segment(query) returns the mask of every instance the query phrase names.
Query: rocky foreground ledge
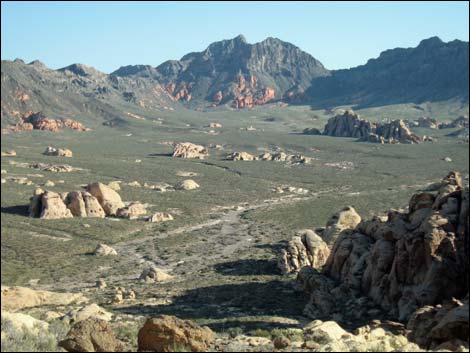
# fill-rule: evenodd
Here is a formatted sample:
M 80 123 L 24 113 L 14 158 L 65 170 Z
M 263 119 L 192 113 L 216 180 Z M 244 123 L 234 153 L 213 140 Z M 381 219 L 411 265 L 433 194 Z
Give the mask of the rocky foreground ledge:
M 429 191 L 418 193 L 411 197 L 407 211 L 390 211 L 387 216 L 365 221 L 359 220 L 349 227 L 342 229 L 331 248 L 330 255 L 322 267 L 305 266 L 299 271 L 297 283 L 310 294 L 310 300 L 303 313 L 314 319 L 331 319 L 349 325 L 367 317 L 386 318 L 405 323 L 409 338 L 425 349 L 442 349 L 446 347 L 468 347 L 469 333 L 469 313 L 468 309 L 469 273 L 469 188 L 463 186 L 459 173 L 452 172 L 438 184 L 433 184 Z M 317 249 L 324 249 L 326 244 L 316 239 L 315 249 L 310 249 L 304 239 L 305 254 L 325 254 Z

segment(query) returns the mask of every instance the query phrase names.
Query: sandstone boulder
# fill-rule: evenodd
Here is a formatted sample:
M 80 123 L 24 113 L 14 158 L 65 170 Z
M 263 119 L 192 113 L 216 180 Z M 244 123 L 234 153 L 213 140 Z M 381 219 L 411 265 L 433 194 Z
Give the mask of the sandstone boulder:
M 66 202 L 67 207 L 71 212 L 74 217 L 91 217 L 104 218 L 106 214 L 97 199 L 89 193 L 85 191 L 74 191 L 67 194 L 65 204 Z
M 176 188 L 180 190 L 192 190 L 196 189 L 200 187 L 198 183 L 191 179 L 187 179 L 187 180 L 182 181 L 176 185 Z
M 109 187 L 101 183 L 97 182 L 96 183 L 92 183 L 87 186 L 86 189 L 90 194 L 96 198 L 105 212 L 109 216 L 115 216 L 119 208 L 123 208 L 124 205 L 118 193 Z
M 66 338 L 63 341 L 59 342 L 59 346 L 70 352 L 116 352 L 123 351 L 124 346 L 122 342 L 116 339 L 114 332 L 106 321 L 101 320 L 94 318 L 89 318 L 74 325 L 68 333 Z
M 117 209 L 116 216 L 123 218 L 130 219 L 135 219 L 142 215 L 146 214 L 148 212 L 147 211 L 144 205 L 139 202 L 133 202 L 128 205 L 128 206 L 121 208 Z
M 66 206 L 59 194 L 49 191 L 45 191 L 41 196 L 41 212 L 38 218 L 47 219 L 55 219 L 72 218 L 73 216 L 70 210 Z M 32 210 L 37 207 L 38 201 L 34 199 L 38 195 L 34 195 L 32 200 L 31 209 Z M 34 201 L 35 205 L 32 205 Z
M 98 319 L 106 321 L 110 321 L 112 318 L 112 314 L 108 312 L 96 304 L 94 303 L 89 305 L 88 305 L 74 309 L 70 311 L 64 316 L 63 320 L 76 323 L 82 321 L 92 318 Z
M 157 223 L 169 221 L 174 219 L 172 215 L 170 213 L 162 212 L 158 212 L 149 217 L 148 220 L 150 222 Z
M 21 313 L 12 313 L 2 310 L 1 315 L 2 320 L 8 320 L 10 323 L 16 330 L 21 331 L 25 328 L 30 331 L 34 334 L 39 334 L 42 330 L 42 332 L 47 331 L 49 326 L 47 322 L 40 320 L 36 319 L 29 315 Z
M 246 152 L 242 152 L 244 151 L 240 152 L 234 152 L 226 157 L 228 158 L 226 159 L 237 161 L 252 161 L 256 158 L 254 156 Z
M 93 254 L 97 256 L 116 256 L 118 255 L 116 250 L 113 248 L 105 244 L 99 244 L 96 248 Z
M 324 265 L 329 255 L 330 251 L 327 245 L 318 234 L 311 230 L 304 230 L 297 233 L 297 236 L 293 237 L 291 241 L 289 241 L 287 248 L 282 250 L 280 258 L 278 262 L 278 267 L 283 274 L 297 272 L 304 266 L 310 266 L 319 269 Z
M 209 156 L 207 149 L 203 146 L 187 142 L 183 143 L 178 143 L 174 145 L 173 157 L 203 159 Z
M 350 206 L 348 206 L 333 215 L 328 221 L 326 225 L 325 229 L 322 235 L 323 240 L 329 245 L 327 246 L 332 246 L 342 231 L 349 229 L 354 229 L 361 221 L 360 215 L 356 212 L 354 208 Z
M 162 270 L 152 266 L 143 270 L 140 276 L 140 280 L 142 280 L 148 282 L 164 282 L 172 279 L 173 277 Z
M 172 316 L 160 315 L 159 317 L 147 319 L 146 323 L 139 332 L 138 337 L 138 347 L 139 351 L 171 352 L 177 349 L 194 352 L 207 352 L 214 342 L 214 333 L 207 327 L 202 327 L 189 320 L 182 320 Z

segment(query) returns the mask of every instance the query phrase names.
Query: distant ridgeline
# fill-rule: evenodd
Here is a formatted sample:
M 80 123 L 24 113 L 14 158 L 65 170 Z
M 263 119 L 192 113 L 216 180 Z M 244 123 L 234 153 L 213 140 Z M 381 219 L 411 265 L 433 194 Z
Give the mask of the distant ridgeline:
M 124 107 L 137 107 L 153 111 L 172 110 L 182 106 L 194 109 L 222 106 L 234 109 L 248 108 L 274 102 L 282 102 L 292 104 L 310 104 L 319 108 L 329 108 L 340 105 L 353 105 L 357 108 L 402 103 L 416 103 L 456 99 L 468 104 L 469 90 L 469 43 L 457 40 L 446 43 L 435 37 L 424 40 L 415 48 L 398 48 L 385 51 L 376 59 L 371 59 L 364 65 L 350 69 L 330 71 L 312 56 L 293 45 L 272 37 L 258 43 L 249 44 L 241 34 L 235 38 L 212 43 L 202 52 L 190 53 L 177 60 L 170 60 L 156 67 L 146 65 L 124 66 L 108 75 L 81 64 L 74 64 L 58 70 L 51 70 L 37 60 L 26 65 L 21 59 L 1 62 L 2 83 L 1 115 L 13 118 L 31 112 L 42 112 L 55 118 L 79 117 L 83 115 L 98 116 L 109 122 L 118 122 L 122 119 Z

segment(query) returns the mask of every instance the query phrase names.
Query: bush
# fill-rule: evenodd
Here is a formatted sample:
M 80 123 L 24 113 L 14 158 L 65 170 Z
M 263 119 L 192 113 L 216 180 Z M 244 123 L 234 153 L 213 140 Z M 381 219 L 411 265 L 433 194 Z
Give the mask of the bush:
M 38 332 L 33 332 L 26 328 L 19 330 L 8 320 L 1 318 L 1 330 L 4 334 L 1 341 L 1 352 L 59 352 L 63 351 L 57 346 L 58 341 L 64 337 L 69 330 L 63 322 L 52 322 L 49 327 L 48 331 L 38 329 Z

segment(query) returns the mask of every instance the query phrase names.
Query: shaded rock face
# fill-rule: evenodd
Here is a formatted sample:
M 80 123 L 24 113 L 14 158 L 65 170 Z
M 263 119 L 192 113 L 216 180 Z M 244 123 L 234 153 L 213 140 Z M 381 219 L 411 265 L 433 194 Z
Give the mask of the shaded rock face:
M 419 127 L 435 129 L 439 128 L 438 127 L 438 125 L 437 120 L 429 117 L 420 117 L 416 122 Z
M 439 347 L 449 341 L 451 342 L 459 341 L 468 345 L 469 339 L 469 308 L 468 297 L 462 302 L 456 299 L 445 301 L 442 305 L 430 306 L 425 306 L 419 309 L 412 314 L 406 328 L 410 329 L 409 339 L 428 349 L 434 350 L 445 347 Z
M 375 131 L 376 135 L 383 137 L 384 141 L 390 143 L 417 143 L 421 142 L 421 138 L 412 132 L 403 120 L 399 119 L 383 124 L 377 124 Z M 374 140 L 370 142 L 375 142 Z
M 346 110 L 345 112 L 334 117 L 329 119 L 326 125 L 325 124 L 323 135 L 339 137 L 353 137 L 358 138 L 362 140 L 367 139 L 369 135 L 373 132 L 373 128 L 372 124 L 368 121 L 363 119 L 357 114 L 351 110 Z
M 322 133 L 319 129 L 315 128 L 305 128 L 302 133 L 306 135 L 322 135 Z
M 469 116 L 460 116 L 454 120 L 450 122 L 445 122 L 438 125 L 439 129 L 452 128 L 468 128 L 469 126 Z
M 323 135 L 339 137 L 354 137 L 362 141 L 377 143 L 419 143 L 422 139 L 412 132 L 403 120 L 399 119 L 386 123 L 372 123 L 362 118 L 357 114 L 351 110 L 350 109 L 329 119 L 324 129 Z
M 187 142 L 183 143 L 178 143 L 174 145 L 173 157 L 184 158 L 204 159 L 205 157 L 209 156 L 208 150 L 203 146 Z
M 305 311 L 312 314 L 320 312 L 326 314 L 333 309 L 335 301 L 344 301 L 349 297 L 365 296 L 369 298 L 392 318 L 406 321 L 415 310 L 424 305 L 435 305 L 451 297 L 462 298 L 468 293 L 468 196 L 468 188 L 462 188 L 460 175 L 456 172 L 451 172 L 443 181 L 436 194 L 422 193 L 414 195 L 410 200 L 409 211 L 405 212 L 390 211 L 387 217 L 377 217 L 369 221 L 363 221 L 354 228 L 341 232 L 333 245 L 330 255 L 321 273 L 308 267 L 299 272 L 298 281 L 311 295 L 311 301 Z
M 172 316 L 162 315 L 155 318 L 149 318 L 139 332 L 138 337 L 138 351 L 170 352 L 176 349 L 183 349 L 184 351 L 199 352 L 207 351 L 214 344 L 214 333 L 207 327 L 202 327 L 189 320 L 182 320 Z
M 109 325 L 106 321 L 93 318 L 89 318 L 74 325 L 63 341 L 59 342 L 59 346 L 70 352 L 117 352 L 122 351 L 124 347 L 123 343 L 116 338 L 114 333 Z
M 323 241 L 321 237 L 311 230 L 302 230 L 288 243 L 287 248 L 282 250 L 278 263 L 278 267 L 283 274 L 298 272 L 303 266 L 310 266 L 319 269 L 324 265 L 330 253 L 330 251 L 326 243 Z

